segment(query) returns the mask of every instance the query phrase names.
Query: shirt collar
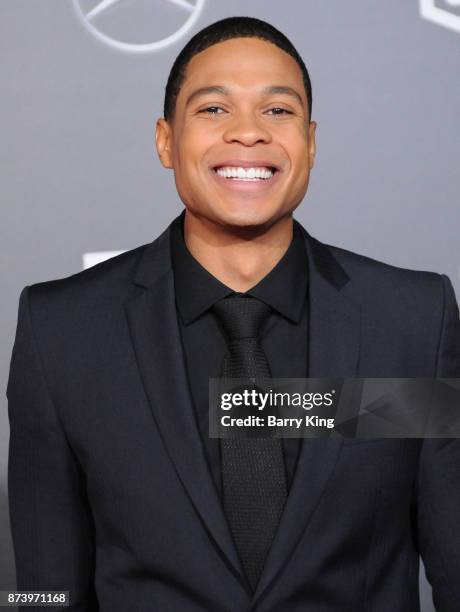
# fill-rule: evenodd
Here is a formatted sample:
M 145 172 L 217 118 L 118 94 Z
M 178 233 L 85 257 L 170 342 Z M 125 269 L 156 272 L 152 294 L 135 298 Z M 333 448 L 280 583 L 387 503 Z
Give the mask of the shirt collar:
M 219 300 L 235 292 L 220 281 L 203 267 L 191 254 L 185 243 L 183 227 L 185 210 L 171 226 L 170 245 L 175 287 L 176 302 L 180 317 L 185 324 L 189 324 L 211 307 Z M 246 293 L 263 301 L 284 316 L 297 324 L 300 320 L 308 283 L 308 275 L 307 256 L 303 238 L 298 223 L 294 219 L 293 230 L 293 238 L 285 254 L 270 272 Z

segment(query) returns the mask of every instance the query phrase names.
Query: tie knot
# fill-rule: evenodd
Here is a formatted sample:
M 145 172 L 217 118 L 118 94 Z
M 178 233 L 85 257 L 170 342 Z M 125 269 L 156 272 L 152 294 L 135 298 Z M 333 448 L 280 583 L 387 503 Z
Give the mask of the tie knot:
M 248 338 L 257 338 L 263 323 L 272 309 L 268 305 L 256 298 L 243 294 L 236 293 L 222 299 L 215 303 L 212 309 L 218 319 L 221 323 L 230 340 Z

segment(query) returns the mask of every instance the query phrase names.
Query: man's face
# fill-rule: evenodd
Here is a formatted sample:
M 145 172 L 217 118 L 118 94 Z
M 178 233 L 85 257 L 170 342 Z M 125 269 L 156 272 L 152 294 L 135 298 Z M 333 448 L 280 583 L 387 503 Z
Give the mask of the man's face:
M 162 118 L 157 121 L 156 144 L 164 167 L 173 168 L 177 190 L 186 207 L 194 214 L 221 225 L 269 227 L 280 218 L 289 214 L 299 205 L 307 190 L 310 170 L 314 164 L 316 123 L 308 121 L 308 104 L 300 68 L 292 57 L 272 43 L 255 38 L 236 38 L 219 43 L 194 56 L 187 66 L 186 77 L 178 96 L 174 120 L 170 124 Z

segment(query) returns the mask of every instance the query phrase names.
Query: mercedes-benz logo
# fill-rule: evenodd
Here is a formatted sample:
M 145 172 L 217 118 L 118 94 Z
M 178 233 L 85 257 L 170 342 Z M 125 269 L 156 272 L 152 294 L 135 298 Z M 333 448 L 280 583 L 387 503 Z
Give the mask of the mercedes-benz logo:
M 72 0 L 77 14 L 84 26 L 99 40 L 110 46 L 123 51 L 135 53 L 145 53 L 156 51 L 174 43 L 187 33 L 193 26 L 201 13 L 205 0 Z

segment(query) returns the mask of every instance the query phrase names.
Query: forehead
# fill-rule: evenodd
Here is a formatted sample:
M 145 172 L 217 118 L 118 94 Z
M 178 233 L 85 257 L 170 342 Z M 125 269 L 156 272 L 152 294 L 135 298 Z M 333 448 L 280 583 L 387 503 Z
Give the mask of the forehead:
M 211 46 L 193 57 L 188 64 L 182 89 L 185 93 L 198 86 L 203 86 L 226 81 L 245 88 L 263 84 L 289 85 L 297 88 L 304 98 L 302 72 L 294 58 L 271 42 L 255 38 L 234 38 Z

